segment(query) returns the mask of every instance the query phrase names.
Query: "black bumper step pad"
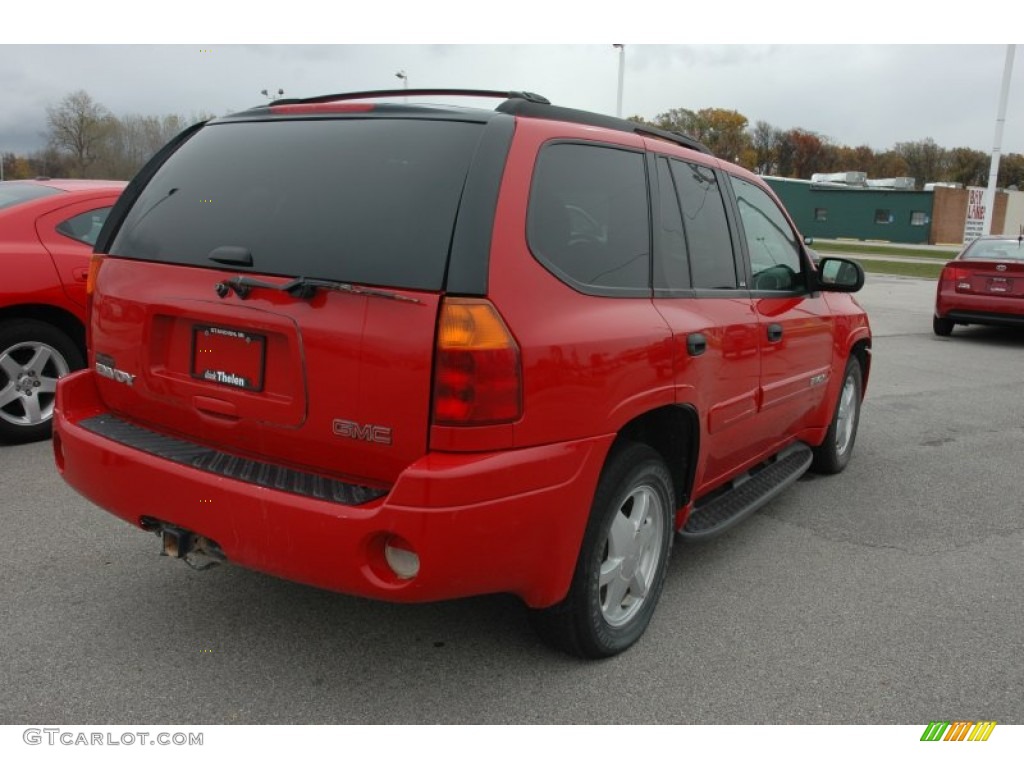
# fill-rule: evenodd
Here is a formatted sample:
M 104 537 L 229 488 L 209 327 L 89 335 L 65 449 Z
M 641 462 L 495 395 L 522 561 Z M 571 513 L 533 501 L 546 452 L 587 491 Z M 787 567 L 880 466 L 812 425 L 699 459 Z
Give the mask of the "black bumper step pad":
M 801 477 L 810 466 L 813 456 L 810 446 L 800 443 L 786 449 L 773 461 L 731 489 L 715 496 L 707 502 L 698 504 L 679 533 L 684 540 L 700 540 L 719 535 L 764 505 Z
M 386 495 L 386 490 L 351 484 L 314 474 L 291 469 L 270 463 L 248 459 L 156 432 L 109 414 L 103 414 L 80 421 L 79 426 L 89 431 L 118 443 L 170 461 L 221 476 L 263 487 L 303 496 L 350 506 L 358 506 Z

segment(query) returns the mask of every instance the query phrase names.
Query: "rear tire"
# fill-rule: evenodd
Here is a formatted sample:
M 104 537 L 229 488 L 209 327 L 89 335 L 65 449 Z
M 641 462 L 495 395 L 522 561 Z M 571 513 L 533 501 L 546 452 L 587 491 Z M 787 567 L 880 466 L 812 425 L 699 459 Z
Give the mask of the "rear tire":
M 48 438 L 51 434 L 57 379 L 72 371 L 84 366 L 83 356 L 76 344 L 61 330 L 47 323 L 31 319 L 16 319 L 0 323 L 0 443 L 24 443 Z
M 955 324 L 951 319 L 933 316 L 933 330 L 936 335 L 942 337 L 949 337 L 952 333 Z
M 848 361 L 830 427 L 822 444 L 813 449 L 812 471 L 824 474 L 836 474 L 844 470 L 851 457 L 857 433 L 861 407 L 863 374 L 859 360 L 853 355 Z
M 531 612 L 531 622 L 543 640 L 556 648 L 584 658 L 602 658 L 620 653 L 636 642 L 648 626 L 664 583 L 672 540 L 675 509 L 671 478 L 660 455 L 646 444 L 627 443 L 616 449 L 606 464 L 599 481 L 569 593 L 562 602 L 552 607 Z

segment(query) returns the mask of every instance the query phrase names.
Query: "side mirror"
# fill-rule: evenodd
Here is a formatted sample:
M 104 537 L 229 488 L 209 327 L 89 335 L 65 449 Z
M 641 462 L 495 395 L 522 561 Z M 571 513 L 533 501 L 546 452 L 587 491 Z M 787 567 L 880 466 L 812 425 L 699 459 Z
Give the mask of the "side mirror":
M 823 291 L 842 292 L 856 292 L 862 288 L 865 280 L 865 274 L 860 264 L 851 260 L 833 257 L 824 257 L 818 264 L 818 288 Z
M 805 245 L 809 246 L 813 245 L 814 240 L 812 236 L 804 236 L 803 241 Z

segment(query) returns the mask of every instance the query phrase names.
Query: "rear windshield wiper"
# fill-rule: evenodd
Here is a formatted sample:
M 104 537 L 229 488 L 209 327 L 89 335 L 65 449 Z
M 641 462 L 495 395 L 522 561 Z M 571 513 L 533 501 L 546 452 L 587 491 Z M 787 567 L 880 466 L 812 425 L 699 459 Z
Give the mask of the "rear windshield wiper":
M 246 299 L 254 289 L 264 289 L 284 292 L 299 299 L 311 300 L 318 289 L 330 290 L 359 295 L 370 296 L 418 304 L 422 302 L 418 299 L 394 292 L 345 283 L 311 278 L 297 277 L 287 282 L 279 284 L 270 283 L 240 275 L 215 284 L 215 290 L 218 296 L 225 299 L 232 291 L 242 299 Z

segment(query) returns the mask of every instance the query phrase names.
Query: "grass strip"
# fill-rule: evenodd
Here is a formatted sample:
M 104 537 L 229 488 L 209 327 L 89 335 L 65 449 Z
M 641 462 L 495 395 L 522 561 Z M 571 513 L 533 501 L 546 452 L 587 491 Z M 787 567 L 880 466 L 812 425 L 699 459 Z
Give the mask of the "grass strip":
M 954 249 L 946 250 L 935 250 L 919 249 L 894 246 L 854 243 L 813 243 L 810 247 L 822 254 L 860 254 L 929 259 L 947 261 L 956 256 L 959 251 Z
M 937 279 L 941 272 L 943 264 L 897 262 L 877 259 L 865 259 L 859 262 L 866 272 L 897 275 L 920 278 Z

